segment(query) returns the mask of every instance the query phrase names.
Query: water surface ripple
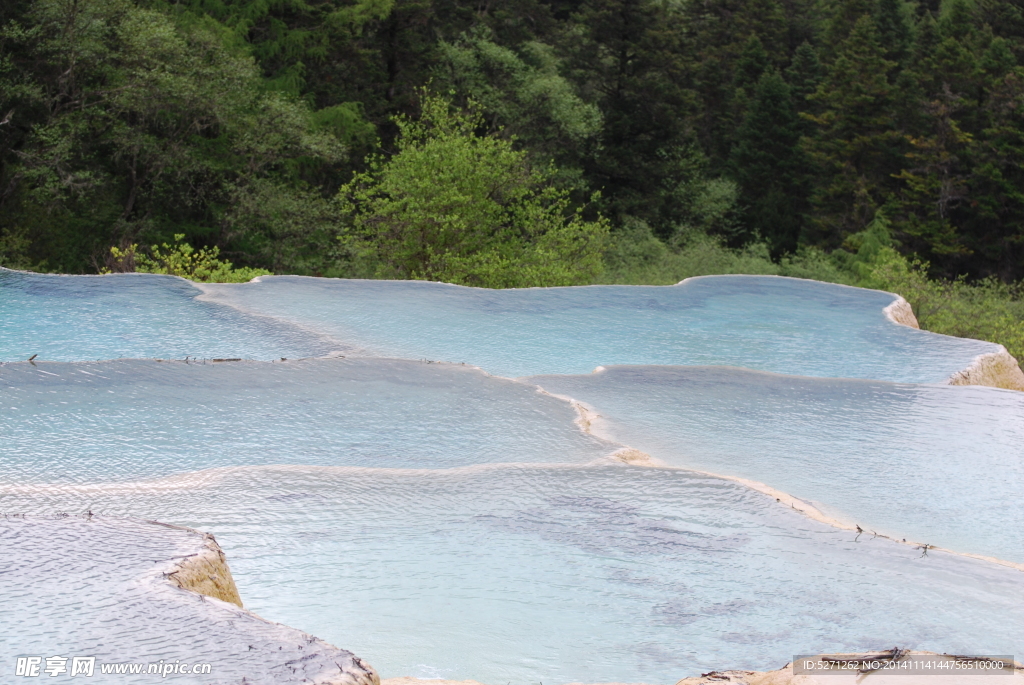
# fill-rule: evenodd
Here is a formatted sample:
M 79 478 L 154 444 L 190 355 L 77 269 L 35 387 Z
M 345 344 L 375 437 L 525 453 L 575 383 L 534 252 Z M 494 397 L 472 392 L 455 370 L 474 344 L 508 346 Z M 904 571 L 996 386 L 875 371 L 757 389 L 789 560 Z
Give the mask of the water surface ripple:
M 542 376 L 523 379 L 588 404 L 600 417 L 592 423 L 596 433 L 643 451 L 668 464 L 759 481 L 813 503 L 831 516 L 889 535 L 1017 562 L 1024 562 L 1024 411 L 1024 393 L 977 386 L 927 386 L 868 381 L 804 378 L 717 367 L 622 366 L 583 376 Z
M 793 653 L 870 649 L 893 645 L 960 653 L 1020 653 L 1024 647 L 1024 617 L 1018 609 L 1022 572 L 954 555 L 922 552 L 886 540 L 855 537 L 778 506 L 773 499 L 731 482 L 681 471 L 626 466 L 496 465 L 427 471 L 333 467 L 243 467 L 142 485 L 66 486 L 4 496 L 5 510 L 60 508 L 155 518 L 214 532 L 225 549 L 246 607 L 267 618 L 301 628 L 366 658 L 384 676 L 472 678 L 486 683 L 631 682 L 671 683 L 684 675 L 723 667 L 777 668 Z
M 427 282 L 342 280 L 280 276 L 243 284 L 193 284 L 173 277 L 137 274 L 98 277 L 39 275 L 0 269 L 0 360 L 23 360 L 34 354 L 51 361 L 132 358 L 236 357 L 265 360 L 326 355 L 330 352 L 469 363 L 501 376 L 586 373 L 601 364 L 726 365 L 805 376 L 864 378 L 921 383 L 941 382 L 979 356 L 999 349 L 991 343 L 937 335 L 893 324 L 881 311 L 894 300 L 889 293 L 779 277 L 723 276 L 692 279 L 676 286 L 598 286 L 494 291 Z
M 6 482 L 82 483 L 132 480 L 226 466 L 274 464 L 349 465 L 413 468 L 442 468 L 492 462 L 588 462 L 608 454 L 619 447 L 583 433 L 573 424 L 576 414 L 567 402 L 537 392 L 533 386 L 490 376 L 473 367 L 373 358 L 369 359 L 321 359 L 280 363 L 194 363 L 129 360 L 95 363 L 19 363 L 0 366 L 0 421 L 5 427 L 0 456 Z
M 476 289 L 429 282 L 338 280 L 280 276 L 263 278 L 250 284 L 204 284 L 205 300 L 232 305 L 243 311 L 272 316 L 316 330 L 353 345 L 387 357 L 423 358 L 475 364 L 499 376 L 587 373 L 600 364 L 726 365 L 805 376 L 867 378 L 916 383 L 941 382 L 970 363 L 978 355 L 999 349 L 990 343 L 938 335 L 898 325 L 888 320 L 882 310 L 895 299 L 892 294 L 811 281 L 776 277 L 720 276 L 691 279 L 677 286 L 598 286 L 509 290 Z
M 891 294 L 792 279 L 736 276 L 700 278 L 669 287 L 604 286 L 493 291 L 439 284 L 273 277 L 246 284 L 195 285 L 169 276 L 77 277 L 0 271 L 0 361 L 0 392 L 0 514 L 86 512 L 162 520 L 215 533 L 224 547 L 247 608 L 350 649 L 389 676 L 471 678 L 484 682 L 665 682 L 715 668 L 777 668 L 793 653 L 903 647 L 961 653 L 1024 653 L 1024 617 L 1018 609 L 1024 574 L 1012 568 L 829 527 L 736 483 L 685 468 L 753 479 L 813 502 L 826 513 L 869 529 L 968 552 L 1024 562 L 1024 395 L 1010 391 L 937 385 L 996 345 L 913 330 L 885 319 Z M 111 621 L 111 643 L 126 653 L 134 638 L 155 658 L 179 654 L 139 619 L 145 598 L 124 591 L 132 610 L 111 617 L 121 587 L 90 571 L 82 537 L 25 541 L 14 520 L 0 519 L 0 573 L 21 583 L 0 583 L 0 649 L 59 651 L 93 648 Z M 28 555 L 57 579 L 66 547 L 71 582 L 30 589 Z M 670 466 L 646 468 L 617 463 L 608 455 L 628 443 Z M 145 540 L 122 549 L 126 573 L 155 553 Z M 569 402 L 548 393 L 574 398 L 593 408 L 591 435 Z M 63 602 L 82 614 L 74 627 L 52 609 Z M 255 360 L 232 362 L 159 362 L 186 358 Z M 232 679 L 247 668 L 227 661 Z
M 246 315 L 234 309 L 196 300 L 202 292 L 189 282 L 177 277 L 146 274 L 116 274 L 104 276 L 72 276 L 18 272 L 0 268 L 0 361 L 23 361 L 34 355 L 49 361 L 76 361 L 127 358 L 228 358 L 271 359 L 324 355 L 334 351 L 344 353 L 343 346 L 324 337 L 272 318 Z

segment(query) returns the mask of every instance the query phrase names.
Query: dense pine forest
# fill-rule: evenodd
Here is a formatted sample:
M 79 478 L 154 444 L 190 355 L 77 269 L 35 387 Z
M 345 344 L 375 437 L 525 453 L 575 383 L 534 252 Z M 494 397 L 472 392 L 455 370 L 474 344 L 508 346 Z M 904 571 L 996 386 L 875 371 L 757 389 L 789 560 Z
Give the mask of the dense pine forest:
M 700 273 L 774 273 L 895 289 L 910 297 L 925 326 L 984 337 L 1024 350 L 1020 281 L 1024 274 L 1024 7 L 1020 0 L 333 0 L 7 0 L 0 10 L 0 266 L 72 273 L 148 270 L 219 279 L 271 272 L 333 276 L 427 278 L 492 287 L 610 282 L 665 283 Z

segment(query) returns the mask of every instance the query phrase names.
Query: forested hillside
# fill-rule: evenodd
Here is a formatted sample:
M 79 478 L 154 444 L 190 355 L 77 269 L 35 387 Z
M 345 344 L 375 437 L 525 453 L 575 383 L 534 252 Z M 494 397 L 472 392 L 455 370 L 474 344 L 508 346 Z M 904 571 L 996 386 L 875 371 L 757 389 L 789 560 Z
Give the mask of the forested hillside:
M 216 249 L 234 264 L 290 273 L 438 278 L 492 286 L 626 279 L 635 264 L 673 258 L 694 245 L 757 251 L 763 265 L 857 254 L 868 228 L 904 257 L 924 260 L 930 277 L 1018 281 L 1024 272 L 1024 2 L 1016 0 L 265 0 L 7 0 L 0 7 L 0 265 L 75 273 L 130 269 L 154 246 Z

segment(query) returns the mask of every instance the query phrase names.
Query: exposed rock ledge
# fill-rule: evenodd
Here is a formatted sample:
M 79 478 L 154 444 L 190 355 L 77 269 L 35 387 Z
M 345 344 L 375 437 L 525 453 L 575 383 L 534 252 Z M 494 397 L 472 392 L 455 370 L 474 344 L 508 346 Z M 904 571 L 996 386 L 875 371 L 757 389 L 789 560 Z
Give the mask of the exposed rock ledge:
M 380 685 L 376 671 L 354 654 L 301 631 L 262 618 L 243 608 L 223 552 L 211 535 L 187 528 L 149 521 L 92 515 L 39 517 L 4 514 L 0 516 L 0 547 L 3 553 L 4 582 L 0 584 L 0 635 L 4 635 L 6 653 L 32 655 L 82 653 L 96 657 L 97 670 L 104 663 L 181 664 L 207 663 L 213 668 L 208 675 L 193 679 L 186 670 L 171 679 L 183 685 L 236 685 L 243 682 L 285 685 Z
M 908 301 L 901 296 L 897 295 L 895 300 L 883 310 L 885 314 L 888 318 L 896 323 L 917 329 L 921 328 L 920 327 L 912 308 Z
M 174 560 L 175 569 L 162 575 L 182 589 L 242 607 L 242 602 L 223 551 L 212 534 L 185 527 L 153 521 L 147 523 L 185 531 L 201 537 L 195 540 L 196 552 Z M 312 665 L 314 673 L 304 673 L 301 682 L 306 682 L 306 675 L 311 675 L 314 685 L 380 685 L 379 677 L 372 667 L 350 652 L 333 646 L 305 633 L 277 624 L 270 624 L 282 628 L 280 638 L 283 645 L 292 642 L 298 634 L 304 643 L 315 647 L 303 659 L 307 668 Z M 260 621 L 265 620 L 250 612 L 245 613 Z M 282 685 L 290 679 L 276 680 L 276 685 Z
M 947 381 L 949 385 L 979 385 L 1020 391 L 1024 391 L 1024 373 L 1017 361 L 1002 345 L 997 352 L 980 355 L 966 368 L 953 374 Z M 893 322 L 916 329 L 920 328 L 911 306 L 902 296 L 896 295 L 896 299 L 882 311 Z
M 1024 391 L 1024 376 L 1017 359 L 1010 355 L 1006 349 L 1001 346 L 998 352 L 978 355 L 967 368 L 957 372 L 950 377 L 948 381 L 949 385 L 980 385 L 1020 391 Z
M 176 563 L 176 570 L 169 572 L 166 576 L 180 588 L 218 599 L 243 607 L 241 599 L 227 563 L 225 555 L 213 535 L 194 530 L 197 535 L 203 535 L 199 550 Z M 153 521 L 157 525 L 176 527 Z

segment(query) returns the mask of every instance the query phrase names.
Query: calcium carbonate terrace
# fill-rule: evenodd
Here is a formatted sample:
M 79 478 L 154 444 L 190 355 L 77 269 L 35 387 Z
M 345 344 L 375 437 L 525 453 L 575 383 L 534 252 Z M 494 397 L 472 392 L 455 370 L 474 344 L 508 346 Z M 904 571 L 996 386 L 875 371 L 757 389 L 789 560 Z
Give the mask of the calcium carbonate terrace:
M 665 682 L 717 668 L 776 669 L 797 653 L 907 647 L 938 652 L 1024 653 L 1023 574 L 1024 395 L 1007 389 L 944 386 L 946 379 L 999 346 L 922 332 L 894 323 L 883 313 L 894 295 L 805 281 L 763 277 L 708 277 L 669 287 L 596 287 L 485 291 L 440 284 L 271 277 L 240 285 L 201 285 L 162 276 L 71 277 L 0 271 L 0 514 L 0 572 L 0 653 L 18 655 L 87 651 L 107 661 L 192 659 L 212 663 L 217 678 L 174 682 L 294 682 L 317 677 L 336 644 L 387 676 L 470 678 L 486 683 Z M 248 613 L 174 588 L 152 568 L 177 554 L 189 534 L 139 523 L 147 519 L 215 534 Z M 181 643 L 154 611 L 175 616 L 183 634 L 226 636 Z M 282 638 L 257 617 L 297 629 Z M 260 632 L 270 659 L 244 640 Z M 310 634 L 317 656 L 297 655 Z

